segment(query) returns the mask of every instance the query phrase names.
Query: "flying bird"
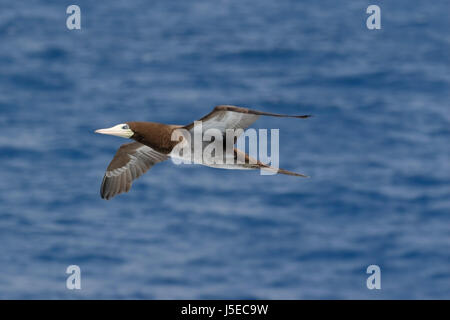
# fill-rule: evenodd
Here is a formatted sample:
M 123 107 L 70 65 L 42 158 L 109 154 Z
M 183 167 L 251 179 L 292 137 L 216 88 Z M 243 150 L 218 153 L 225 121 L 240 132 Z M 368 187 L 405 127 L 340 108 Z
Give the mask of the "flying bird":
M 105 129 L 101 129 L 94 131 L 97 133 L 117 136 L 134 140 L 134 142 L 123 144 L 118 150 L 107 168 L 103 178 L 100 190 L 101 197 L 108 200 L 121 193 L 129 191 L 133 181 L 142 175 L 154 165 L 167 159 L 180 157 L 174 153 L 177 146 L 186 142 L 185 137 L 173 140 L 173 131 L 182 129 L 194 136 L 194 129 L 199 122 L 194 122 L 184 126 L 180 125 L 170 125 L 152 122 L 127 122 Z M 219 130 L 225 140 L 226 129 L 246 129 L 261 116 L 297 118 L 307 118 L 311 115 L 286 115 L 259 111 L 228 105 L 218 105 L 211 112 L 200 119 L 203 133 L 209 129 Z M 193 162 L 213 167 L 229 169 L 262 169 L 293 176 L 306 177 L 306 175 L 272 167 L 257 160 L 240 150 L 233 148 L 231 157 L 245 159 L 242 163 L 226 164 L 206 164 L 193 158 Z M 237 142 L 235 136 L 233 144 Z M 224 157 L 231 156 L 227 153 Z M 223 148 L 225 152 L 225 143 Z

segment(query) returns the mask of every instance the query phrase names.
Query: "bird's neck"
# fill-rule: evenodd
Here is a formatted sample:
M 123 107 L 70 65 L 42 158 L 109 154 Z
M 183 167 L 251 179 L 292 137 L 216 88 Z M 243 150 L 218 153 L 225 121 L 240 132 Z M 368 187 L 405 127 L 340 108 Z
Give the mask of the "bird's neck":
M 132 139 L 150 147 L 155 150 L 161 153 L 167 154 L 171 152 L 176 143 L 176 142 L 171 140 L 171 135 L 176 126 L 159 123 L 149 122 L 134 122 L 133 125 L 135 128 L 135 134 L 131 137 Z

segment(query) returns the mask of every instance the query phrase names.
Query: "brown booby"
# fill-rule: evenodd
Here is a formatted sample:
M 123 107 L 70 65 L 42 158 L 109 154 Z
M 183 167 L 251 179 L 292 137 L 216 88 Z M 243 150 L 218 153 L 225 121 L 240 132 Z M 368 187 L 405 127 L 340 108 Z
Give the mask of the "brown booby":
M 100 191 L 101 197 L 108 200 L 118 194 L 129 191 L 133 181 L 143 174 L 154 165 L 174 156 L 171 153 L 177 144 L 182 143 L 183 139 L 173 141 L 172 135 L 175 129 L 184 129 L 193 134 L 197 121 L 184 126 L 178 125 L 172 125 L 150 122 L 128 122 L 105 129 L 101 129 L 94 131 L 97 133 L 117 136 L 131 139 L 136 141 L 121 146 L 108 166 L 102 182 Z M 227 105 L 216 106 L 210 113 L 200 119 L 203 132 L 211 128 L 220 130 L 225 139 L 226 129 L 245 129 L 262 116 L 301 118 L 307 118 L 311 115 L 285 115 L 265 112 Z M 255 169 L 272 170 L 283 174 L 302 177 L 307 177 L 305 175 L 269 166 L 251 157 L 246 153 L 234 148 L 233 153 L 234 160 L 241 156 L 245 159 L 245 163 L 223 166 L 208 165 L 208 166 L 232 169 Z M 233 145 L 237 142 L 235 137 Z

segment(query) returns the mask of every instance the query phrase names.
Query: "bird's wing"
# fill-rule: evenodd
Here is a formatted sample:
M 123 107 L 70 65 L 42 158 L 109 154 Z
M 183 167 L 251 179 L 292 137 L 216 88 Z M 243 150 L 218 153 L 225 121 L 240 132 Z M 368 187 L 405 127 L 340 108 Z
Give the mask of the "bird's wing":
M 168 156 L 162 154 L 143 144 L 136 142 L 123 144 L 118 150 L 107 168 L 105 175 L 104 175 L 100 191 L 101 197 L 108 200 L 116 195 L 124 192 L 128 192 L 132 185 L 132 181 L 136 179 L 157 163 L 168 159 Z
M 261 116 L 285 117 L 296 118 L 307 118 L 311 115 L 287 115 L 265 112 L 229 105 L 218 105 L 211 112 L 197 121 L 202 121 L 202 132 L 212 128 L 219 129 L 224 135 L 227 129 L 242 129 L 244 130 L 257 120 Z M 190 130 L 194 128 L 194 122 L 185 126 L 184 129 Z

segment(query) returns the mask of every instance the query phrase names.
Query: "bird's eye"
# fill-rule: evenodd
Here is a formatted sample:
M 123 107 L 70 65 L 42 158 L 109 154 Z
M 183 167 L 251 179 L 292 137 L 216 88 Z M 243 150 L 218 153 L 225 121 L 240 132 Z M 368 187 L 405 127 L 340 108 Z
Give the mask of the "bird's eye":
M 130 128 L 129 127 L 126 123 L 123 127 L 122 125 L 122 129 L 126 130 Z

